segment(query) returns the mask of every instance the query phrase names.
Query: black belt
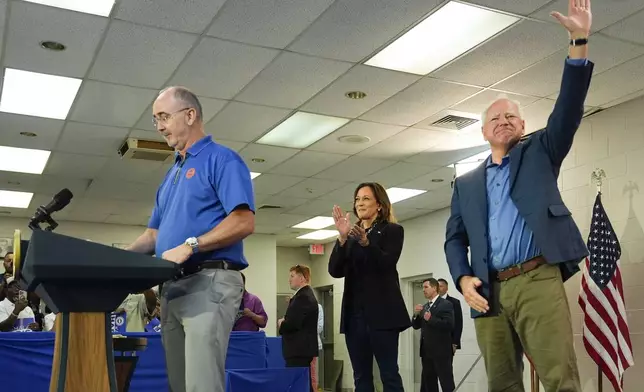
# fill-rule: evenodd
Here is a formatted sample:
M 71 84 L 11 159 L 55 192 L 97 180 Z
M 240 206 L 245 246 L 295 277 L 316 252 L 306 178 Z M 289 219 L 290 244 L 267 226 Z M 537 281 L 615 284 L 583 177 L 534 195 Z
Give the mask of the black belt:
M 179 266 L 178 275 L 174 278 L 177 279 L 182 278 L 196 273 L 202 270 L 207 269 L 218 269 L 240 271 L 245 267 L 240 264 L 234 263 L 222 260 L 208 260 L 198 264 L 193 264 L 185 266 Z

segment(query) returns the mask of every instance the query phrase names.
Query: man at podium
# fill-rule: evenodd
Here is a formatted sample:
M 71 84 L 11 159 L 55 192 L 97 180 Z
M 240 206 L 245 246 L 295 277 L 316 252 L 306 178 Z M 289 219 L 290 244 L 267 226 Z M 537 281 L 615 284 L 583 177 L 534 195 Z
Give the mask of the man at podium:
M 161 91 L 154 103 L 152 121 L 169 146 L 176 150 L 175 161 L 158 190 L 155 205 L 147 229 L 127 250 L 155 255 L 178 264 L 177 278 L 164 284 L 161 295 L 161 330 L 170 388 L 174 392 L 225 392 L 225 362 L 229 338 L 243 294 L 243 285 L 240 271 L 248 266 L 243 254 L 242 240 L 254 231 L 254 199 L 250 171 L 240 156 L 234 151 L 213 141 L 204 131 L 202 107 L 195 94 L 183 87 L 170 87 Z

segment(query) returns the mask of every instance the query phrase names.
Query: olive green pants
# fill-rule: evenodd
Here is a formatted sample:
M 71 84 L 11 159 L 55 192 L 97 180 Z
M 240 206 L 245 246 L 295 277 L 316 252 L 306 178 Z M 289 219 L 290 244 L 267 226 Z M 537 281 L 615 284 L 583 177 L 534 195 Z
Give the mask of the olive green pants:
M 524 392 L 523 381 L 523 352 L 529 355 L 546 392 L 581 392 L 579 376 L 573 342 L 570 311 L 559 268 L 559 266 L 543 265 L 536 269 L 503 282 L 494 282 L 492 298 L 490 312 L 496 316 L 475 318 L 475 326 L 478 343 L 486 366 L 489 392 Z

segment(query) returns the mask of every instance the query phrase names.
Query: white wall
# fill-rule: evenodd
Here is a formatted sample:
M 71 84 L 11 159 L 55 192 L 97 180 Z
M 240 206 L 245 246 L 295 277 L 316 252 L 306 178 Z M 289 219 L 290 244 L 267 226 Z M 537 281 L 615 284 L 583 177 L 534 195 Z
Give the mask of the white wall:
M 583 120 L 572 149 L 563 166 L 559 179 L 559 186 L 565 202 L 573 213 L 573 217 L 586 238 L 589 227 L 592 206 L 597 191 L 590 181 L 591 172 L 598 167 L 604 169 L 608 178 L 603 187 L 603 201 L 614 228 L 619 236 L 622 248 L 622 272 L 631 336 L 635 358 L 639 358 L 644 352 L 644 262 L 644 231 L 641 223 L 644 218 L 644 97 L 607 110 Z M 469 309 L 453 285 L 445 259 L 443 247 L 448 208 L 403 223 L 405 230 L 405 242 L 398 268 L 402 280 L 429 273 L 436 277 L 445 277 L 450 283 L 450 294 L 462 300 L 464 316 L 462 350 L 458 351 L 454 361 L 455 378 L 458 382 L 475 361 L 479 353 Z M 311 266 L 317 279 L 315 286 L 334 285 L 334 328 L 336 347 L 335 358 L 344 361 L 343 387 L 352 388 L 352 371 L 343 338 L 339 333 L 341 296 L 343 291 L 343 281 L 331 278 L 327 273 L 328 256 L 332 248 L 329 244 L 324 256 L 311 256 Z M 572 315 L 579 368 L 584 392 L 596 392 L 596 367 L 588 357 L 581 343 L 581 313 L 577 301 L 581 273 L 565 284 Z M 459 392 L 487 391 L 485 370 L 481 359 Z M 638 371 L 642 365 L 637 364 L 625 373 L 625 391 L 633 391 L 644 383 L 644 372 Z M 411 361 L 408 341 L 411 330 L 401 336 L 400 366 L 402 374 L 408 372 Z M 526 370 L 525 385 L 529 389 L 529 375 Z M 604 389 L 612 390 L 604 378 Z M 411 390 L 407 383 L 405 390 Z M 410 310 L 413 304 L 407 303 Z
M 244 242 L 244 252 L 250 266 L 244 270 L 248 283 L 247 288 L 261 298 L 269 317 L 276 314 L 276 272 L 277 268 L 276 255 L 276 242 L 274 236 L 257 234 L 247 238 Z M 129 244 L 139 236 L 144 228 L 140 226 L 59 221 L 59 227 L 55 230 L 58 233 L 89 240 L 108 245 L 116 243 Z M 23 234 L 23 239 L 29 238 L 31 232 L 26 226 L 28 219 L 11 218 L 1 217 L 0 222 L 0 238 L 13 238 L 14 230 L 19 228 Z M 267 335 L 276 336 L 275 323 L 269 320 L 266 330 Z

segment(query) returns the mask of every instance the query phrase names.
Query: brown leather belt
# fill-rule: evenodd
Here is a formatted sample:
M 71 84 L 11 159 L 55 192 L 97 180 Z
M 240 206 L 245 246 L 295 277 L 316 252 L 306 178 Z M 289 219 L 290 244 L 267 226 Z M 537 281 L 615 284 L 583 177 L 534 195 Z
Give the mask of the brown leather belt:
M 517 265 L 498 271 L 496 276 L 497 280 L 502 281 L 506 281 L 512 278 L 528 272 L 533 270 L 546 263 L 546 260 L 542 256 L 538 256 L 534 258 Z

